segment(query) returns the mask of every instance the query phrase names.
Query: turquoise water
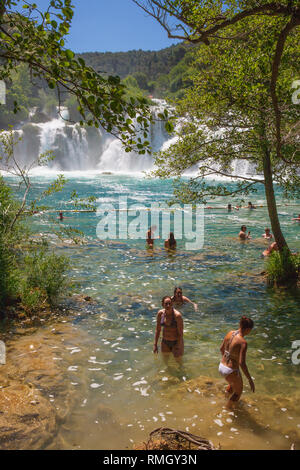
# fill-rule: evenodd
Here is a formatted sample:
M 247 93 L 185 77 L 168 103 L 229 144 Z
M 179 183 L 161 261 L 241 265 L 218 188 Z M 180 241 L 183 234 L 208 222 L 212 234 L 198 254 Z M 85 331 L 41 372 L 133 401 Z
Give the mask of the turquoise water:
M 144 240 L 98 240 L 95 230 L 100 219 L 95 213 L 65 213 L 67 218 L 59 224 L 77 228 L 85 232 L 86 244 L 82 246 L 69 245 L 55 240 L 49 214 L 34 216 L 34 231 L 48 234 L 57 252 L 67 254 L 72 259 L 72 270 L 68 275 L 80 285 L 75 292 L 91 296 L 96 302 L 84 306 L 73 319 L 78 337 L 78 351 L 62 351 L 61 364 L 67 373 L 67 379 L 76 390 L 77 407 L 59 433 L 53 445 L 63 448 L 100 448 L 107 449 L 131 447 L 132 443 L 145 440 L 148 432 L 162 425 L 184 429 L 208 437 L 216 444 L 220 442 L 223 448 L 289 448 L 292 442 L 300 443 L 300 408 L 299 401 L 300 365 L 291 364 L 292 342 L 300 338 L 299 292 L 268 289 L 259 274 L 265 268 L 261 253 L 269 243 L 261 238 L 265 227 L 269 225 L 264 195 L 259 187 L 257 194 L 248 198 L 255 204 L 264 206 L 252 211 L 245 209 L 229 213 L 226 209 L 206 209 L 204 220 L 204 247 L 198 250 L 186 250 L 185 240 L 179 240 L 176 254 L 170 254 L 163 249 L 163 240 L 156 240 L 153 252 L 146 249 Z M 172 193 L 172 182 L 117 175 L 83 176 L 73 175 L 62 192 L 50 197 L 47 204 L 58 210 L 68 210 L 72 207 L 68 202 L 70 192 L 75 188 L 79 197 L 96 196 L 99 203 L 117 203 L 119 196 L 128 196 L 128 203 L 150 206 L 152 202 L 169 200 Z M 255 327 L 248 339 L 248 366 L 256 385 L 256 393 L 252 395 L 247 383 L 241 404 L 234 415 L 226 415 L 224 397 L 213 390 L 209 393 L 202 382 L 204 377 L 218 380 L 219 346 L 226 332 L 237 327 L 240 316 L 245 314 L 255 321 Z M 180 285 L 183 289 L 183 293 L 199 305 L 197 313 L 189 306 L 183 307 L 185 352 L 183 368 L 179 368 L 172 359 L 166 364 L 152 353 L 156 314 L 163 296 L 172 294 L 174 287 Z M 300 201 L 285 201 L 278 191 L 279 215 L 283 231 L 292 249 L 300 250 L 300 224 L 290 221 L 300 210 Z M 42 176 L 33 178 L 35 195 L 44 189 L 51 179 Z M 237 236 L 242 224 L 246 224 L 253 238 L 245 243 L 238 241 Z M 209 201 L 209 205 L 221 206 L 233 201 Z

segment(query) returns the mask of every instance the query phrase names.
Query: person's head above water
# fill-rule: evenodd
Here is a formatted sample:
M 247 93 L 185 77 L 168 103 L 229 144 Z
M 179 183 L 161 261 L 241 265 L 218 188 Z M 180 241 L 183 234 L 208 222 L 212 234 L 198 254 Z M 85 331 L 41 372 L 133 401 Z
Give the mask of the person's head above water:
M 265 228 L 265 233 L 268 234 L 270 233 L 270 228 L 265 227 L 267 228 Z
M 254 324 L 253 320 L 245 316 L 242 316 L 239 323 L 240 328 L 243 334 L 246 335 L 250 333 L 254 326 Z
M 175 297 L 180 297 L 181 299 L 182 295 L 182 288 L 180 287 L 175 287 L 174 290 L 174 297 L 177 298 Z
M 245 232 L 247 229 L 248 228 L 244 225 L 241 226 L 241 231 Z
M 164 296 L 162 299 L 162 306 L 166 309 L 168 310 L 169 309 L 172 307 L 172 298 L 169 296 Z

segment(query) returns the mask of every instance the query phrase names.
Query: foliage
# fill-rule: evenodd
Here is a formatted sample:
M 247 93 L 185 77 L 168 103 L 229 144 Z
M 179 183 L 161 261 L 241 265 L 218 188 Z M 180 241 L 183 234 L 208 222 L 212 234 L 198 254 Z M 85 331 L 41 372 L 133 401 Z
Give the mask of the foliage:
M 34 213 L 48 208 L 44 204 L 44 199 L 64 188 L 65 180 L 62 174 L 54 181 L 32 201 L 28 203 L 27 199 L 32 186 L 29 175 L 30 167 L 20 167 L 14 155 L 14 149 L 18 142 L 13 131 L 0 134 L 0 166 L 18 179 L 19 189 L 23 189 L 23 196 L 21 201 L 17 202 L 12 195 L 12 191 L 0 175 L 0 308 L 4 308 L 8 304 L 15 302 L 21 302 L 26 311 L 30 312 L 46 305 L 53 306 L 60 294 L 64 292 L 69 285 L 66 273 L 69 268 L 69 261 L 63 256 L 59 256 L 51 252 L 45 240 L 34 240 L 26 223 L 29 217 Z M 81 200 L 74 191 L 71 197 L 75 207 L 93 207 L 94 198 L 89 198 L 85 201 Z M 61 238 L 66 235 L 78 243 L 80 232 L 68 227 L 65 233 L 56 231 L 56 235 Z M 39 157 L 38 164 L 44 164 L 54 157 L 49 153 Z
M 255 29 L 252 24 L 251 19 L 261 17 L 270 18 L 274 17 L 283 18 L 293 18 L 296 24 L 300 25 L 300 9 L 298 0 L 275 0 L 273 1 L 265 0 L 188 0 L 131 0 L 151 16 L 155 18 L 165 30 L 170 38 L 189 41 L 193 44 L 203 43 L 209 45 L 211 40 L 215 38 L 221 39 L 225 37 L 232 39 L 242 38 Z M 230 28 L 234 25 L 244 21 L 244 19 L 250 19 L 246 24 L 247 26 L 236 35 Z
M 1 43 L 0 58 L 1 62 L 0 79 L 9 80 L 18 64 L 23 63 L 28 65 L 32 78 L 36 80 L 43 78 L 51 90 L 56 88 L 60 104 L 62 93 L 67 92 L 76 97 L 81 118 L 81 124 L 85 121 L 88 125 L 101 126 L 109 132 L 121 139 L 127 150 L 135 149 L 142 154 L 150 147 L 134 140 L 136 130 L 134 118 L 139 113 L 139 128 L 146 134 L 149 129 L 150 116 L 145 99 L 141 97 L 126 99 L 126 89 L 118 76 L 103 76 L 87 65 L 81 57 L 76 57 L 72 51 L 65 48 L 65 36 L 68 34 L 73 16 L 73 7 L 70 0 L 51 0 L 47 11 L 43 12 L 39 11 L 36 5 L 23 0 L 2 0 L 0 7 L 0 35 Z M 13 108 L 15 112 L 22 107 L 15 99 Z
M 298 143 L 295 131 L 299 118 L 300 109 L 291 102 L 291 85 L 297 73 L 296 63 L 298 34 L 294 33 L 289 40 L 284 56 L 278 85 L 279 101 L 282 111 L 282 122 L 285 160 L 277 158 L 276 150 L 275 129 L 269 85 L 269 80 L 274 43 L 278 29 L 278 20 L 265 24 L 264 20 L 257 20 L 256 31 L 249 39 L 240 42 L 234 49 L 230 40 L 216 41 L 212 42 L 210 47 L 200 46 L 195 54 L 194 70 L 191 76 L 194 86 L 188 90 L 178 106 L 178 113 L 189 118 L 178 131 L 178 141 L 167 150 L 156 157 L 158 169 L 154 174 L 161 177 L 181 176 L 184 171 L 194 165 L 199 166 L 199 176 L 183 186 L 184 194 L 183 199 L 203 200 L 210 195 L 235 195 L 222 184 L 217 185 L 204 182 L 203 177 L 210 175 L 233 176 L 240 184 L 238 193 L 248 194 L 258 184 L 265 184 L 262 177 L 248 178 L 242 175 L 233 175 L 232 165 L 236 157 L 256 166 L 256 172 L 262 176 L 264 152 L 266 145 L 271 156 L 273 176 L 285 189 L 287 194 L 295 195 L 299 189 L 299 177 L 297 171 L 300 161 L 297 153 Z M 234 33 L 238 34 L 245 27 L 237 26 Z
M 285 284 L 291 280 L 294 281 L 294 274 L 295 269 L 299 277 L 300 271 L 300 254 L 291 254 L 290 251 L 285 248 L 281 252 L 277 251 L 273 251 L 269 256 L 266 265 L 267 277 L 270 284 Z
M 21 285 L 21 299 L 23 304 L 31 310 L 36 308 L 43 304 L 55 305 L 57 299 L 70 285 L 66 273 L 70 266 L 69 260 L 64 256 L 59 256 L 54 253 L 49 252 L 47 248 L 43 247 L 32 252 L 24 258 L 24 266 L 23 277 Z

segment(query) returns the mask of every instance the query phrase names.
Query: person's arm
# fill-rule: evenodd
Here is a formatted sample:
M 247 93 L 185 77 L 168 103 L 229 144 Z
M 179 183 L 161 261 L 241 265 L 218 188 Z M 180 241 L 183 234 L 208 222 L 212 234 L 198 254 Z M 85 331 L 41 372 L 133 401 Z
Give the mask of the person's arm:
M 190 303 L 194 306 L 194 310 L 197 311 L 198 309 L 198 308 L 197 304 L 193 302 L 188 298 L 184 296 L 182 296 L 183 301 L 186 302 Z
M 246 360 L 247 344 L 248 343 L 244 342 L 241 345 L 239 359 L 239 365 L 247 378 L 252 391 L 255 392 L 255 386 L 253 381 L 251 377 L 246 364 Z
M 225 337 L 220 347 L 220 351 L 222 356 L 223 357 L 225 349 L 225 341 L 226 337 Z
M 160 310 L 157 315 L 157 321 L 155 335 L 154 345 L 153 349 L 153 353 L 158 353 L 158 346 L 157 346 L 161 330 L 161 319 L 162 311 Z
M 178 339 L 179 344 L 183 347 L 183 319 L 181 314 L 178 314 L 176 317 L 177 326 L 178 336 L 179 336 Z

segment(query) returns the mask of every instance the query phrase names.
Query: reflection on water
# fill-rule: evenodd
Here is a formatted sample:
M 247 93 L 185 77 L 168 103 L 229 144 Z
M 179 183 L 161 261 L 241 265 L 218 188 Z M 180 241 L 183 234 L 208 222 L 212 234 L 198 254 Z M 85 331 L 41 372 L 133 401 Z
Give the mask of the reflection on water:
M 177 254 L 168 254 L 162 248 L 162 240 L 156 241 L 153 253 L 146 250 L 144 240 L 98 241 L 95 232 L 98 220 L 95 214 L 75 214 L 65 224 L 71 223 L 85 232 L 88 242 L 85 246 L 68 248 L 62 245 L 57 248 L 59 252 L 69 254 L 73 262 L 72 278 L 80 285 L 78 292 L 92 297 L 96 302 L 77 304 L 77 313 L 72 320 L 76 328 L 76 344 L 61 350 L 59 365 L 64 372 L 67 385 L 75 390 L 76 406 L 59 427 L 57 436 L 48 447 L 102 449 L 131 448 L 133 443 L 144 441 L 150 431 L 162 425 L 187 430 L 211 439 L 213 443 L 227 449 L 289 448 L 294 441 L 300 447 L 300 415 L 299 394 L 300 367 L 291 363 L 292 342 L 300 338 L 299 293 L 282 290 L 275 291 L 266 288 L 259 273 L 264 270 L 264 261 L 259 257 L 267 243 L 260 238 L 268 221 L 266 208 L 255 211 L 243 210 L 228 214 L 226 210 L 208 210 L 205 217 L 205 247 L 199 251 L 186 251 L 182 241 L 178 242 Z M 225 410 L 224 381 L 218 376 L 219 346 L 226 332 L 236 327 L 242 314 L 250 316 L 256 325 L 248 340 L 248 365 L 256 385 L 256 393 L 252 394 L 246 382 L 242 401 L 234 413 Z M 187 306 L 183 308 L 185 352 L 183 366 L 179 367 L 171 358 L 168 365 L 152 353 L 156 314 L 163 296 L 172 293 L 176 285 L 182 286 L 184 294 L 198 304 L 198 312 Z M 167 183 L 118 176 L 97 178 L 88 182 L 76 180 L 79 196 L 92 195 L 114 202 L 120 194 L 129 193 L 133 201 L 142 199 L 146 203 L 168 197 Z M 293 249 L 299 249 L 299 226 L 290 222 L 295 208 L 288 206 L 279 212 L 283 229 Z M 247 224 L 254 239 L 247 243 L 241 243 L 235 238 L 242 224 Z M 35 224 L 39 231 L 48 231 L 47 215 L 35 219 Z M 63 195 L 56 195 L 52 202 L 54 208 L 66 208 Z M 65 196 L 74 183 L 71 179 L 65 191 Z M 263 203 L 263 194 L 258 193 L 258 202 Z

